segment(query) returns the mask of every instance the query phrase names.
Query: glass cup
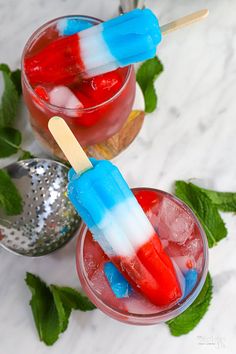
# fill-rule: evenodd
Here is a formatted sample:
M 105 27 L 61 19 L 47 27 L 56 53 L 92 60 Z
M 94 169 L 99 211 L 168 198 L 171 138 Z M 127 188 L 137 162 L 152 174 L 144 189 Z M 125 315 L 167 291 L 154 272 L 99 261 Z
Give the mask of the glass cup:
M 163 246 L 170 257 L 175 256 L 172 260 L 176 261 L 178 252 L 182 254 L 187 250 L 191 253 L 190 258 L 194 256 L 196 261 L 195 266 L 198 274 L 197 281 L 192 291 L 186 296 L 179 301 L 166 307 L 157 307 L 140 295 L 132 297 L 132 295 L 129 300 L 125 299 L 117 299 L 112 292 L 103 272 L 103 265 L 108 259 L 98 245 L 93 239 L 85 224 L 83 224 L 80 230 L 77 243 L 76 258 L 77 271 L 82 287 L 90 299 L 99 309 L 112 318 L 128 324 L 143 325 L 157 324 L 172 319 L 180 314 L 190 306 L 199 294 L 204 284 L 206 278 L 208 267 L 208 245 L 205 233 L 196 217 L 187 205 L 173 195 L 159 190 L 147 188 L 134 188 L 133 192 L 153 226 L 157 230 Z M 187 219 L 193 229 L 191 237 L 176 246 L 172 241 L 167 241 L 161 228 L 160 213 L 160 205 L 164 199 L 167 206 L 170 205 L 166 210 L 168 212 L 167 217 L 171 217 L 170 213 L 177 208 L 187 216 Z M 148 212 L 141 203 L 144 195 L 149 204 Z M 178 228 L 182 226 L 178 223 Z M 180 236 L 183 237 L 183 232 Z
M 145 0 L 120 0 L 120 4 L 119 9 L 120 13 L 125 13 L 137 8 L 143 9 L 145 6 Z
M 113 96 L 97 105 L 90 107 L 78 109 L 70 109 L 53 105 L 45 101 L 37 95 L 27 78 L 24 68 L 24 59 L 35 54 L 43 48 L 53 40 L 57 39 L 59 35 L 56 27 L 59 21 L 67 19 L 75 19 L 92 25 L 96 25 L 103 21 L 95 18 L 77 15 L 79 16 L 66 16 L 51 20 L 42 26 L 34 32 L 26 44 L 22 56 L 22 81 L 23 93 L 26 104 L 30 114 L 30 121 L 36 137 L 42 145 L 53 154 L 65 160 L 65 158 L 53 138 L 48 129 L 48 120 L 53 116 L 58 115 L 64 118 L 78 140 L 83 147 L 102 142 L 118 132 L 124 124 L 131 112 L 135 96 L 135 75 L 133 66 L 129 66 L 117 69 L 122 78 L 122 84 L 118 91 Z M 93 124 L 81 125 L 79 121 L 82 117 L 85 122 L 96 122 Z

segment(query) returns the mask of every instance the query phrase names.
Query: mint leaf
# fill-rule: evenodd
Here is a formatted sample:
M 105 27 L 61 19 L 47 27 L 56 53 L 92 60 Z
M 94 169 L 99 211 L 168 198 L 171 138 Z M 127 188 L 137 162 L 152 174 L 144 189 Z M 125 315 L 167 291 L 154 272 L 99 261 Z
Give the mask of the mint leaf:
M 175 192 L 176 196 L 185 202 L 193 211 L 199 220 L 205 231 L 208 241 L 209 247 L 212 247 L 216 245 L 218 241 L 219 241 L 227 236 L 227 230 L 223 221 L 216 207 L 212 202 L 210 198 L 203 192 L 198 187 L 191 183 L 187 183 L 183 181 L 176 181 L 175 186 Z
M 144 94 L 145 106 L 145 112 L 147 113 L 151 113 L 156 109 L 157 105 L 158 99 L 157 95 L 155 91 L 154 85 L 148 85 L 146 89 Z
M 2 63 L 1 65 L 0 63 L 0 71 L 6 72 L 7 74 L 11 74 L 11 72 L 10 67 L 6 64 Z
M 38 277 L 28 272 L 25 280 L 32 294 L 32 297 L 30 303 L 35 323 L 38 333 L 39 337 L 41 341 L 48 345 L 52 345 L 58 338 L 62 327 L 62 315 L 59 311 L 59 305 L 57 301 L 57 306 L 55 303 L 55 298 L 47 285 Z
M 201 188 L 197 186 L 194 187 L 198 188 L 201 191 L 208 196 L 208 197 L 217 208 L 218 209 L 225 212 L 236 212 L 236 193 L 228 192 L 219 192 L 207 189 Z
M 21 213 L 23 209 L 23 202 L 21 197 L 18 191 L 7 172 L 4 170 L 0 170 L 0 207 L 4 210 L 7 215 L 16 215 Z
M 39 277 L 27 272 L 25 281 L 31 291 L 32 295 L 30 303 L 36 327 L 41 341 L 48 345 L 52 345 L 58 338 L 60 333 L 64 332 L 68 326 L 70 314 L 72 309 L 78 309 L 82 311 L 88 311 L 92 310 L 96 307 L 91 303 L 87 297 L 81 294 L 74 289 L 67 287 L 61 287 L 54 285 L 47 286 Z
M 62 287 L 54 286 L 57 290 L 60 295 L 61 301 L 70 308 L 77 310 L 86 311 L 90 311 L 96 308 L 90 301 L 88 298 L 77 291 L 75 289 L 67 287 Z
M 60 294 L 58 291 L 56 286 L 51 285 L 50 288 L 51 291 L 53 295 L 55 305 L 57 309 L 59 320 L 60 332 L 64 332 L 67 328 L 68 327 L 69 319 L 71 312 L 71 308 L 66 305 L 61 301 Z
M 11 78 L 14 84 L 19 96 L 22 94 L 21 76 L 21 70 L 19 69 L 17 69 L 11 73 Z
M 0 127 L 6 126 L 10 126 L 14 120 L 16 116 L 17 109 L 19 101 L 19 95 L 17 89 L 15 85 L 17 80 L 16 77 L 20 75 L 18 74 L 14 74 L 13 79 L 13 81 L 11 77 L 11 72 L 9 68 L 6 64 L 0 64 L 0 72 L 2 73 L 4 84 L 4 90 L 1 98 L 0 99 Z
M 167 322 L 169 328 L 172 335 L 176 336 L 180 336 L 186 334 L 195 328 L 207 311 L 209 307 L 211 301 L 213 288 L 212 281 L 210 274 L 208 273 L 205 283 L 200 293 L 191 306 L 181 314 L 175 318 Z
M 154 111 L 157 105 L 157 96 L 155 91 L 154 82 L 164 69 L 162 64 L 157 57 L 148 60 L 143 63 L 140 67 L 137 72 L 136 79 L 143 93 L 145 102 L 145 111 L 146 113 L 150 113 Z
M 7 127 L 0 128 L 0 158 L 2 158 L 10 156 L 14 154 L 19 150 L 21 142 L 21 133 L 17 130 L 13 128 Z

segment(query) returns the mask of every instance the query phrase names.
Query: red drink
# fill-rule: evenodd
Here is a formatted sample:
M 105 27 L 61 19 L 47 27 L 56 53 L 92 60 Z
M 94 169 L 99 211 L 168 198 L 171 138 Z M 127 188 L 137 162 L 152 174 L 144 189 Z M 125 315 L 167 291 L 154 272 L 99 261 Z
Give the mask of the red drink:
M 33 56 L 37 55 L 43 49 L 60 37 L 57 27 L 58 22 L 66 18 L 76 19 L 94 26 L 102 21 L 94 18 L 81 16 L 71 16 L 53 20 L 44 25 L 33 34 L 27 43 L 24 50 L 22 60 L 22 81 L 24 98 L 30 113 L 31 124 L 36 136 L 42 144 L 54 154 L 63 158 L 62 153 L 53 139 L 47 127 L 48 121 L 53 115 L 58 115 L 64 118 L 83 147 L 101 142 L 118 132 L 125 122 L 132 108 L 135 94 L 135 74 L 132 66 L 121 68 L 106 74 L 89 79 L 74 78 L 74 80 L 69 82 L 61 80 L 58 83 L 50 72 L 45 72 L 45 81 L 37 82 L 33 76 L 27 76 L 25 69 Z M 76 108 L 69 108 L 54 99 L 53 105 L 49 99 L 55 93 L 55 89 L 62 92 L 60 97 L 65 97 L 67 93 L 72 94 L 72 101 L 79 100 L 83 105 Z M 56 61 L 56 52 L 52 59 Z
M 129 295 L 123 298 L 117 298 L 113 292 L 104 272 L 104 265 L 110 261 L 104 253 L 97 242 L 93 240 L 92 236 L 85 226 L 81 230 L 78 240 L 76 261 L 77 259 L 77 269 L 82 286 L 91 300 L 99 308 L 104 312 L 115 319 L 125 322 L 135 324 L 152 324 L 168 320 L 178 315 L 188 307 L 192 303 L 199 293 L 204 283 L 207 272 L 208 255 L 207 240 L 204 232 L 198 221 L 190 209 L 182 202 L 170 194 L 160 191 L 152 189 L 139 188 L 133 191 L 139 203 L 159 235 L 164 248 L 174 264 L 184 296 L 177 302 L 168 306 L 157 307 L 142 295 L 133 289 Z M 185 285 L 187 284 L 186 275 L 190 271 L 195 271 L 197 279 L 194 286 L 191 291 L 187 292 Z

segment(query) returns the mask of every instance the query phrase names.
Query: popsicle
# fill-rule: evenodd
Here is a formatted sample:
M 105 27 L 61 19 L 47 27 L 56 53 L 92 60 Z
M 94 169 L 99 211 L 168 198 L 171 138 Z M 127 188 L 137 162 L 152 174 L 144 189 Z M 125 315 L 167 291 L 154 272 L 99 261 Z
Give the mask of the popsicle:
M 62 18 L 62 23 L 58 22 L 58 27 L 60 34 L 66 34 L 53 41 L 38 53 L 25 59 L 24 68 L 31 85 L 40 84 L 40 83 L 61 84 L 65 85 L 84 77 L 87 78 L 98 75 L 103 74 L 124 66 L 146 60 L 155 56 L 157 47 L 161 41 L 162 35 L 187 23 L 191 23 L 206 16 L 206 12 L 199 12 L 168 24 L 160 28 L 157 18 L 151 10 L 147 9 L 137 9 L 92 27 L 86 28 L 77 33 L 73 33 L 81 28 L 78 21 L 71 21 L 67 23 Z
M 178 300 L 182 295 L 181 287 L 171 260 L 164 250 L 157 234 L 117 168 L 110 161 L 98 161 L 93 158 L 90 162 L 63 119 L 54 116 L 49 122 L 49 129 L 73 167 L 69 172 L 68 196 L 77 211 L 90 230 L 94 238 L 99 244 L 105 253 L 132 286 L 143 294 L 153 303 L 159 306 L 168 305 Z

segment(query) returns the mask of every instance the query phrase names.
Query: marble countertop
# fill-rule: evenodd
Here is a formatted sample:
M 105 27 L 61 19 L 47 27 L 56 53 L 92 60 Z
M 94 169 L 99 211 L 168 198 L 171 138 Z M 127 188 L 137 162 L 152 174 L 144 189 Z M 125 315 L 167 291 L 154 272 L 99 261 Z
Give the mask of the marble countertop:
M 176 179 L 200 178 L 204 184 L 219 190 L 236 191 L 236 144 L 235 140 L 236 132 L 236 2 L 232 0 L 149 0 L 146 4 L 159 15 L 160 24 L 205 7 L 209 8 L 210 14 L 208 19 L 187 29 L 168 35 L 159 48 L 159 55 L 166 69 L 156 83 L 159 99 L 159 105 L 157 111 L 147 117 L 141 133 L 132 145 L 115 160 L 131 186 L 148 186 L 171 191 L 173 183 Z M 78 287 L 74 255 L 75 240 L 53 255 L 38 259 L 30 259 L 13 256 L 0 248 L 0 354 L 27 353 L 41 354 L 52 353 L 120 354 L 167 353 L 165 354 L 211 353 L 234 354 L 236 349 L 236 264 L 235 260 L 236 240 L 236 216 L 224 215 L 229 232 L 228 237 L 210 252 L 210 268 L 214 284 L 214 297 L 208 313 L 194 331 L 187 335 L 177 338 L 171 336 L 166 325 L 143 327 L 128 326 L 112 320 L 97 310 L 92 313 L 74 312 L 71 317 L 69 328 L 55 345 L 49 348 L 39 342 L 28 303 L 30 298 L 30 294 L 24 283 L 25 272 L 29 271 L 39 275 L 48 282 Z M 86 14 L 106 19 L 117 14 L 118 0 L 49 0 L 0 0 L 0 61 L 8 63 L 12 68 L 19 67 L 21 51 L 30 34 L 40 25 L 51 18 L 67 14 Z M 25 146 L 30 145 L 37 149 L 29 128 L 24 131 Z M 26 119 L 26 112 L 23 106 L 17 125 L 23 126 Z M 7 164 L 10 160 L 1 161 L 0 168 Z

